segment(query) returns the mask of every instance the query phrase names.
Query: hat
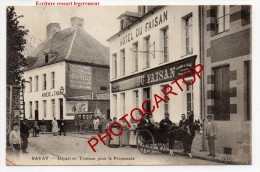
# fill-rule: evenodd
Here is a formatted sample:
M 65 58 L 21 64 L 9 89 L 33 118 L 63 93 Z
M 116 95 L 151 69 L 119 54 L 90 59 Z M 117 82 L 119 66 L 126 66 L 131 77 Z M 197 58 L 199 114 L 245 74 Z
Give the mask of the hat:
M 14 126 L 18 126 L 20 125 L 16 122 L 14 123 L 13 124 L 13 128 Z
M 207 119 L 208 117 L 212 118 L 213 116 L 209 114 L 208 116 L 207 114 Z

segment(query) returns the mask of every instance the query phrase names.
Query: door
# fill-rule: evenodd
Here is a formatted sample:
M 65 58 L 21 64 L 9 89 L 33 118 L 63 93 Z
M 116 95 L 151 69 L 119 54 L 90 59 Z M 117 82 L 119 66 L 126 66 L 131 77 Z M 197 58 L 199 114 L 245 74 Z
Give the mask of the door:
M 35 110 L 35 119 L 36 121 L 40 119 L 39 118 L 38 110 Z
M 60 120 L 64 119 L 63 118 L 63 99 L 61 98 L 59 99 L 60 111 Z
M 107 109 L 107 119 L 110 119 L 110 109 Z

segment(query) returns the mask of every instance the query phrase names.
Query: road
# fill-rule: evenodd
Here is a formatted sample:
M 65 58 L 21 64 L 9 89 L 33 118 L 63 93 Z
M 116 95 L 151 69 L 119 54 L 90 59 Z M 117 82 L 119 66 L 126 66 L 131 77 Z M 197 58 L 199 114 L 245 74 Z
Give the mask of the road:
M 174 156 L 170 156 L 169 154 L 163 154 L 157 151 L 153 151 L 151 154 L 147 155 L 140 153 L 137 148 L 127 147 L 114 148 L 110 148 L 104 145 L 100 142 L 96 147 L 97 152 L 94 153 L 89 146 L 87 142 L 88 138 L 83 136 L 77 135 L 55 136 L 49 134 L 45 134 L 35 138 L 29 137 L 29 153 L 25 155 L 23 153 L 23 162 L 18 163 L 29 165 L 49 165 L 53 164 L 60 165 L 123 165 L 218 165 L 220 163 L 198 159 L 189 159 L 183 156 L 178 155 Z

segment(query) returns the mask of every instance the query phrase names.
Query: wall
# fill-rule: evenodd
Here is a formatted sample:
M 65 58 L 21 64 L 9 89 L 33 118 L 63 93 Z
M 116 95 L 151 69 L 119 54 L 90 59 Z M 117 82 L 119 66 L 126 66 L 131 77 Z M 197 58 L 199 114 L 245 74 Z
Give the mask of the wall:
M 245 92 L 244 62 L 252 59 L 251 54 L 251 23 L 247 24 L 244 24 L 244 15 L 243 6 L 235 5 L 230 5 L 230 29 L 227 30 L 221 33 L 216 33 L 214 24 L 215 20 L 215 6 L 204 6 L 203 14 L 204 26 L 203 25 L 204 33 L 204 48 L 203 52 L 204 56 L 205 77 L 204 78 L 204 94 L 203 92 L 205 103 L 203 114 L 205 119 L 208 113 L 214 115 L 214 81 L 215 81 L 213 69 L 225 65 L 229 65 L 229 74 L 230 79 L 229 83 L 230 87 L 230 91 L 229 95 L 230 101 L 230 120 L 225 121 L 215 120 L 215 121 L 219 128 L 218 135 L 216 142 L 216 151 L 220 153 L 224 153 L 224 147 L 232 148 L 232 154 L 241 156 L 248 163 L 250 163 L 251 145 L 251 121 L 245 121 Z M 204 149 L 208 151 L 207 142 L 204 139 Z M 207 125 L 206 119 L 204 125 Z
M 57 119 L 60 119 L 59 106 L 59 99 L 63 99 L 63 113 L 65 118 L 66 110 L 66 101 L 63 95 L 62 94 L 58 95 L 54 95 L 54 91 L 60 91 L 60 88 L 63 87 L 65 91 L 64 90 L 64 94 L 66 94 L 65 75 L 65 63 L 63 62 L 59 62 L 61 63 L 57 63 L 45 66 L 35 69 L 29 71 L 25 71 L 23 76 L 25 80 L 29 81 L 29 77 L 32 77 L 32 92 L 30 92 L 30 87 L 29 83 L 25 83 L 25 92 L 24 96 L 25 100 L 25 110 L 26 117 L 30 120 L 34 120 L 35 101 L 38 101 L 39 105 L 39 120 L 46 119 L 44 120 L 49 120 L 53 119 L 52 112 L 51 103 L 51 99 L 55 99 L 55 114 Z M 55 72 L 55 88 L 51 88 L 51 72 Z M 47 115 L 48 116 L 44 117 L 43 110 L 43 100 L 47 100 Z M 47 89 L 43 91 L 43 74 L 46 74 L 47 82 Z M 39 76 L 38 89 L 38 91 L 35 90 L 35 76 Z M 32 101 L 33 109 L 33 114 L 31 119 L 30 117 L 30 111 L 29 102 Z M 43 97 L 42 93 L 51 92 L 50 96 L 46 97 Z

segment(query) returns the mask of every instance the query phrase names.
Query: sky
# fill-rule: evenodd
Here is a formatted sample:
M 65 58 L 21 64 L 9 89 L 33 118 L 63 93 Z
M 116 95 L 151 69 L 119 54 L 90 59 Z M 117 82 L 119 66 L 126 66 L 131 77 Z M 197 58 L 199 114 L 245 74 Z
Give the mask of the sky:
M 119 31 L 119 20 L 116 18 L 126 11 L 130 11 L 137 12 L 137 6 L 96 6 L 86 7 L 88 6 L 78 7 L 73 6 L 67 7 L 61 7 L 53 6 L 55 7 L 46 6 L 48 7 L 25 6 L 16 6 L 15 9 L 17 15 L 23 15 L 24 17 L 20 19 L 20 24 L 25 26 L 25 28 L 29 30 L 29 35 L 34 36 L 44 41 L 46 38 L 46 26 L 50 23 L 60 23 L 62 30 L 71 27 L 70 19 L 74 16 L 84 18 L 84 30 L 90 34 L 104 45 L 109 47 L 109 44 L 106 40 L 113 35 Z

